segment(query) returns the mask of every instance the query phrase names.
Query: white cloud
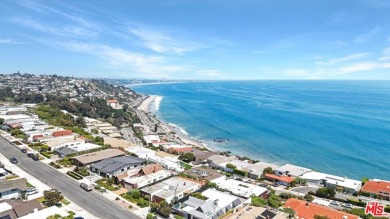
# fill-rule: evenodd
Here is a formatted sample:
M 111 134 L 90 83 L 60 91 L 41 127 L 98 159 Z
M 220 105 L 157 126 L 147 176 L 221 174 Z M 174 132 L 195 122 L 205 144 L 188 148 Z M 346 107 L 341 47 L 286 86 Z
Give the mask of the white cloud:
M 390 63 L 372 62 L 361 62 L 363 63 L 358 63 L 351 65 L 343 67 L 334 72 L 334 74 L 347 74 L 364 71 L 370 71 L 380 69 L 385 69 L 390 68 Z
M 363 34 L 360 35 L 355 38 L 354 42 L 359 44 L 368 42 L 368 41 L 372 40 L 373 37 L 377 35 L 380 30 L 380 27 L 378 26 L 376 27 L 367 33 Z
M 85 28 L 76 26 L 68 25 L 63 25 L 65 26 L 58 25 L 55 27 L 51 25 L 45 24 L 41 22 L 35 20 L 30 17 L 15 17 L 11 19 L 12 22 L 31 28 L 41 32 L 59 36 L 68 37 L 94 37 L 98 34 Z
M 365 58 L 372 54 L 370 53 L 357 53 L 346 56 L 332 59 L 322 62 L 318 62 L 318 64 L 323 65 L 332 65 L 341 63 L 346 62 L 347 62 L 364 58 Z
M 71 41 L 73 42 L 54 42 L 54 45 L 60 46 L 64 49 L 70 50 L 72 51 L 96 56 L 107 61 L 112 65 L 117 66 L 131 67 L 135 71 L 139 73 L 143 73 L 149 76 L 167 76 L 171 73 L 181 71 L 182 67 L 174 65 L 169 65 L 163 57 L 157 56 L 150 56 L 121 49 L 102 44 L 95 44 L 79 42 Z
M 145 28 L 140 26 L 136 26 L 132 25 L 129 29 L 129 32 L 137 37 L 145 47 L 159 53 L 167 53 L 182 54 L 191 51 L 195 51 L 206 46 L 201 43 L 189 40 L 182 39 L 178 39 L 172 36 L 173 34 L 149 28 Z
M 25 42 L 18 41 L 13 39 L 0 39 L 0 44 L 10 44 L 14 45 L 21 44 L 25 44 Z

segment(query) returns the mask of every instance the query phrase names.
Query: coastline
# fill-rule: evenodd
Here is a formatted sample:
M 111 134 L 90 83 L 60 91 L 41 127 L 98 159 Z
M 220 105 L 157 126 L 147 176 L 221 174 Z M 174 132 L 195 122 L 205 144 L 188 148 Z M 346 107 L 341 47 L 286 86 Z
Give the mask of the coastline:
M 163 121 L 159 118 L 156 119 L 160 122 L 160 126 L 166 133 L 175 132 L 174 136 L 178 138 L 184 143 L 190 145 L 211 150 L 205 143 L 192 137 L 183 129 L 175 124 Z M 137 106 L 137 110 L 143 111 L 146 113 L 150 113 L 155 114 L 159 109 L 160 104 L 163 98 L 162 96 L 152 95 L 149 96 L 149 97 L 142 101 L 142 102 L 138 108 Z

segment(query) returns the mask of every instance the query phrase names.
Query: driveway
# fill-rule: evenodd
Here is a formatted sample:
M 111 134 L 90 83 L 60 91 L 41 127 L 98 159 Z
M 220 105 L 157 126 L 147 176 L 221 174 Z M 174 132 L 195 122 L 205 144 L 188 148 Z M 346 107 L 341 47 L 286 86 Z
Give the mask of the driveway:
M 311 191 L 312 192 L 316 192 L 317 190 L 317 188 L 316 188 L 305 186 L 301 187 L 298 187 L 290 189 L 290 190 L 295 192 L 302 193 L 306 194 Z

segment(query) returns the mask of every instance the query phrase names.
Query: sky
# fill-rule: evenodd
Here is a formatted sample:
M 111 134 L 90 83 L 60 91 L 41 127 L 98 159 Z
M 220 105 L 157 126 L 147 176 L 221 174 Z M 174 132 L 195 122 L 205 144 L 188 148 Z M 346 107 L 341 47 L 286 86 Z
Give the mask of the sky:
M 190 0 L 113 0 L 109 1 L 103 0 L 0 0 L 0 73 L 6 74 L 15 72 L 39 74 L 54 74 L 79 77 L 96 78 L 124 78 L 225 80 L 274 79 L 299 80 L 304 79 L 341 79 L 390 80 L 390 1 L 386 0 Z

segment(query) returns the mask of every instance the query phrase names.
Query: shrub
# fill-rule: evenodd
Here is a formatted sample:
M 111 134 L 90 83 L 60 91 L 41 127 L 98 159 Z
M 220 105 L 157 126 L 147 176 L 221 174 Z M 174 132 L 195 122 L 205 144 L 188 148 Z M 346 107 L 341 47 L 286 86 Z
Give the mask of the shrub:
M 315 199 L 314 198 L 312 195 L 306 194 L 304 197 L 305 200 L 311 202 Z
M 68 171 L 67 174 L 68 175 L 77 180 L 79 180 L 83 179 L 83 177 L 76 173 L 72 171 Z
M 51 155 L 47 152 L 41 152 L 39 153 L 45 157 L 50 159 L 51 157 Z
M 292 194 L 286 193 L 282 193 L 278 196 L 284 199 L 295 198 L 297 198 L 297 196 Z
M 259 207 L 265 206 L 267 205 L 267 201 L 261 198 L 256 196 L 252 196 L 251 203 L 252 206 Z
M 87 168 L 85 167 L 79 167 L 81 168 L 77 168 L 76 173 L 80 174 L 82 176 L 89 176 L 90 174 Z

